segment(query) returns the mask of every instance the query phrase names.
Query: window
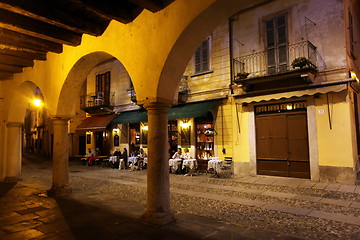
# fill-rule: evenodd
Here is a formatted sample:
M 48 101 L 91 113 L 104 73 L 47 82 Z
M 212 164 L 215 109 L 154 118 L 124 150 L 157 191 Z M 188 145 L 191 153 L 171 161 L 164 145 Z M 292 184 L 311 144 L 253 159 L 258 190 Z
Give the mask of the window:
M 110 91 L 110 72 L 106 72 L 106 73 L 96 75 L 96 92 L 95 94 L 96 98 L 99 102 L 100 103 L 96 105 L 101 105 L 105 103 L 109 103 Z
M 199 73 L 209 71 L 210 69 L 210 38 L 208 38 L 204 41 L 203 41 L 201 45 L 197 50 L 195 54 L 195 73 Z
M 353 17 L 351 13 L 350 9 L 348 10 L 348 14 L 349 28 L 348 26 L 349 32 L 350 52 L 351 57 L 354 59 L 355 59 L 355 50 L 354 52 L 355 44 L 354 40 L 353 25 Z
M 266 21 L 265 25 L 266 27 L 266 42 L 267 64 L 268 74 L 272 74 L 280 72 L 285 72 L 288 68 L 288 52 L 287 19 L 287 15 L 282 15 Z

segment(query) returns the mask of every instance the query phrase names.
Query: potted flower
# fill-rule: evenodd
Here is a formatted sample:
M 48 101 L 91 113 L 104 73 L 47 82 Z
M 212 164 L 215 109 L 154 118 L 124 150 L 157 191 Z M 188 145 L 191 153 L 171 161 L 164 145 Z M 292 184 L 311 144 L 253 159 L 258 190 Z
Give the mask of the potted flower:
M 246 79 L 250 73 L 244 72 L 239 72 L 238 74 L 237 72 L 236 79 L 237 80 L 242 79 Z
M 309 66 L 311 64 L 310 60 L 305 57 L 298 57 L 294 59 L 291 65 L 293 68 L 294 70 L 297 67 L 302 68 L 306 66 Z

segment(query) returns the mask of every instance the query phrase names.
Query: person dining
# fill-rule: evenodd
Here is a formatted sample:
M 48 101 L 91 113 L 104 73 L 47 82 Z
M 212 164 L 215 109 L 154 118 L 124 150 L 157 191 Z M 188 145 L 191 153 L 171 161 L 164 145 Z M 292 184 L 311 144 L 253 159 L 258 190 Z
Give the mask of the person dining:
M 182 160 L 184 157 L 182 153 L 182 149 L 180 148 L 179 147 L 176 153 L 171 157 L 173 158 L 169 160 L 170 172 L 177 173 L 181 173 L 182 169 Z
M 185 161 L 186 158 L 186 160 L 191 159 L 191 156 L 188 148 L 185 148 L 184 151 L 184 153 L 182 157 Z
M 182 149 L 180 148 L 179 147 L 177 152 L 175 152 L 175 153 L 172 157 L 172 159 L 182 159 L 183 158 L 182 153 Z

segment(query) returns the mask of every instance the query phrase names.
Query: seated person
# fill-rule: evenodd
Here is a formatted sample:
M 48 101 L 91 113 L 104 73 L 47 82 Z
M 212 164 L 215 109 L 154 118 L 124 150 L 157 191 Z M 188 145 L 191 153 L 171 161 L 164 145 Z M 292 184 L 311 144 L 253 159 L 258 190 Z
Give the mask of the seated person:
M 184 151 L 185 153 L 183 155 L 183 159 L 187 160 L 192 158 L 191 157 L 191 156 L 189 152 L 188 148 L 185 148 Z
M 95 151 L 95 156 L 101 156 L 101 152 L 99 148 L 96 148 Z
M 93 164 L 94 156 L 96 155 L 92 152 L 91 148 L 89 148 L 87 153 L 85 155 L 87 163 L 87 166 L 92 166 Z
M 172 157 L 172 159 L 182 159 L 183 158 L 182 153 L 182 149 L 180 148 L 178 148 L 178 150 Z
M 138 164 L 140 161 L 143 165 L 143 161 L 146 156 L 147 158 L 147 155 L 141 147 L 138 155 L 139 160 L 138 158 L 138 161 L 133 165 L 138 166 Z M 138 167 L 142 167 L 144 166 L 140 166 Z

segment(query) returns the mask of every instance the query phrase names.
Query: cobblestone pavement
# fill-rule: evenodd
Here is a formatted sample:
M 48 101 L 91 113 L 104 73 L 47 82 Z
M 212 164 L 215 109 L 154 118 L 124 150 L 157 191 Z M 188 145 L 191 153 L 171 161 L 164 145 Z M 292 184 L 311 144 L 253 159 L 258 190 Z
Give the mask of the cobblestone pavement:
M 23 166 L 23 181 L 15 185 L 2 183 L 0 187 L 0 239 L 226 239 L 360 239 L 360 186 L 322 183 L 318 183 L 307 180 L 270 177 L 257 177 L 220 179 L 208 174 L 202 174 L 194 177 L 170 174 L 171 186 L 171 203 L 177 222 L 164 227 L 155 227 L 143 225 L 138 219 L 145 210 L 146 196 L 146 170 L 133 172 L 96 166 L 88 167 L 70 162 L 70 182 L 73 193 L 65 198 L 50 198 L 45 193 L 51 186 L 51 169 L 49 161 L 30 161 L 24 157 Z

